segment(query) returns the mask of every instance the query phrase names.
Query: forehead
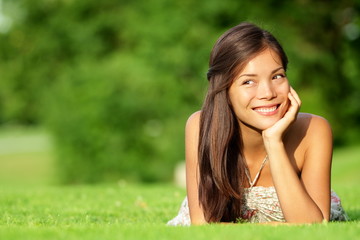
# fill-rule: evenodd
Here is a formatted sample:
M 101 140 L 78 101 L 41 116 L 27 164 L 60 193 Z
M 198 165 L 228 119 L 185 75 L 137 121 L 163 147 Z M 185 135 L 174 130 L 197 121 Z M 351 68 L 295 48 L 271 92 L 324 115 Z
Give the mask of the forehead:
M 243 68 L 240 72 L 241 75 L 242 73 L 249 74 L 256 74 L 264 72 L 265 73 L 270 71 L 270 72 L 277 68 L 282 67 L 283 67 L 282 64 L 281 59 L 278 54 L 269 48 L 267 48 L 267 49 L 254 56 L 254 57 L 248 60 L 245 64 Z

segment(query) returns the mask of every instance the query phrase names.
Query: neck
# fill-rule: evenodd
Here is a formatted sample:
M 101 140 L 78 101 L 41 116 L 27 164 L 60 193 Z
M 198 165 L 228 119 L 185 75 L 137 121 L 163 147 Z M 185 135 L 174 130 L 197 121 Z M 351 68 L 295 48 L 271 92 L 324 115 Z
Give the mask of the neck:
M 244 156 L 247 161 L 258 161 L 262 160 L 266 153 L 265 148 L 263 141 L 262 133 L 259 129 L 255 129 L 242 123 L 238 123 L 240 124 L 241 135 L 243 140 L 243 152 Z

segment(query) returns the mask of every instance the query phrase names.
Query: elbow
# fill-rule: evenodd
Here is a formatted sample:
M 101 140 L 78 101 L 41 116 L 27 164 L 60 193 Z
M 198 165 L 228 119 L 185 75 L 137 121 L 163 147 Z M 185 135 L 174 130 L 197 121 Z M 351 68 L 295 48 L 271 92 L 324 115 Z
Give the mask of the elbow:
M 321 216 L 321 217 L 313 219 L 307 223 L 313 224 L 326 222 L 327 220 L 327 219 Z
M 287 223 L 302 224 L 311 224 L 322 223 L 328 221 L 328 218 L 324 217 L 321 213 L 321 215 L 312 215 L 304 216 L 303 218 L 299 218 L 287 219 L 286 220 Z
M 193 226 L 199 225 L 203 225 L 207 224 L 207 222 L 203 216 L 199 217 L 192 217 L 190 216 L 191 225 L 195 225 Z
M 330 212 L 323 214 L 323 217 L 322 222 L 329 222 L 330 220 Z
M 330 219 L 330 215 L 329 211 L 328 213 L 324 213 L 322 211 L 319 215 L 318 213 L 317 216 L 312 216 L 313 220 L 312 218 L 312 222 L 309 223 L 319 223 L 328 222 Z
M 293 212 L 290 216 L 290 214 L 285 215 L 285 221 L 288 223 L 301 224 L 312 224 L 321 223 L 329 221 L 330 217 L 330 212 L 328 211 L 322 211 L 320 208 L 316 207 L 312 208 L 308 207 L 306 211 L 299 211 Z
M 208 223 L 207 222 L 202 220 L 191 220 L 191 225 L 194 226 L 204 225 Z

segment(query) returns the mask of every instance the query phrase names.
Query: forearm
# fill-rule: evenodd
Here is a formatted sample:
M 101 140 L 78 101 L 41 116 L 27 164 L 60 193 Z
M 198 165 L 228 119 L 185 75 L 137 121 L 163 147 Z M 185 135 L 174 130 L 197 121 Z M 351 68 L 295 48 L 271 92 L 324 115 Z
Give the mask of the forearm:
M 285 149 L 284 144 L 280 141 L 268 141 L 264 141 L 269 160 L 270 168 L 274 185 L 275 186 L 280 203 L 284 216 L 287 222 L 304 223 L 321 222 L 324 218 L 321 211 L 314 201 L 310 197 L 303 185 L 291 163 Z

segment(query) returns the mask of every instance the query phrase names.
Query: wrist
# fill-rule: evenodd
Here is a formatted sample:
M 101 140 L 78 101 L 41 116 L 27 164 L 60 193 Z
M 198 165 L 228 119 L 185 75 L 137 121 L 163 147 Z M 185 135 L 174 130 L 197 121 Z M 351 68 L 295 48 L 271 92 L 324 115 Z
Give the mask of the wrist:
M 265 144 L 268 143 L 276 143 L 274 144 L 278 143 L 278 144 L 282 143 L 282 136 L 273 136 L 266 133 L 268 132 L 264 131 L 262 133 L 262 137 Z
M 272 149 L 276 149 L 284 147 L 283 141 L 282 138 L 275 137 L 271 137 L 265 136 L 263 134 L 263 140 L 265 147 L 267 150 Z

